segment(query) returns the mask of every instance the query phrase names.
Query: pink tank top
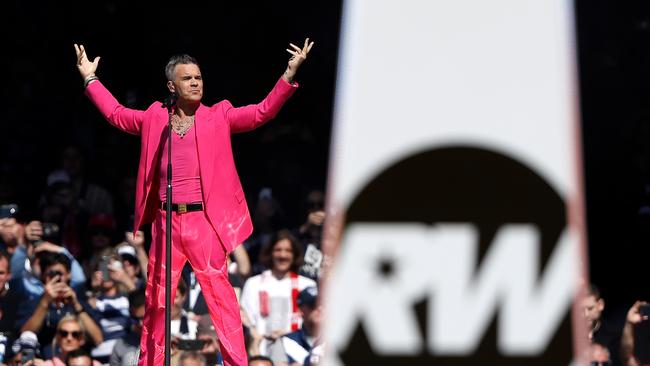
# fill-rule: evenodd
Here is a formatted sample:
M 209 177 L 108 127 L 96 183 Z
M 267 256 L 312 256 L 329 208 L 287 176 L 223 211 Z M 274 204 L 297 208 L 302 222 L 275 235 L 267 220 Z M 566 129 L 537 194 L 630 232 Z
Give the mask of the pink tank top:
M 193 124 L 182 139 L 178 134 L 172 132 L 172 199 L 173 203 L 189 203 L 202 202 L 202 193 L 200 181 L 200 176 L 198 160 L 198 154 L 195 129 Z M 159 167 L 159 173 L 160 181 L 159 196 L 161 201 L 166 201 L 167 172 L 168 152 L 168 142 L 166 138 L 165 141 Z

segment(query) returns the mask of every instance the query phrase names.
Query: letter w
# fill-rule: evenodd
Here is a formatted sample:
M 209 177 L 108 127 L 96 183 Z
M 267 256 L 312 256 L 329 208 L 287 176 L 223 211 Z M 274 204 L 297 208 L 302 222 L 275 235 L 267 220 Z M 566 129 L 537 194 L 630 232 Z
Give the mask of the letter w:
M 505 225 L 498 231 L 479 268 L 477 270 L 478 238 L 476 229 L 468 224 L 443 224 L 435 227 L 430 233 L 435 248 L 434 273 L 430 276 L 433 296 L 429 304 L 429 349 L 437 354 L 469 354 L 477 348 L 498 308 L 500 308 L 497 328 L 499 350 L 506 355 L 533 355 L 543 352 L 570 308 L 576 286 L 577 253 L 575 241 L 570 240 L 567 230 L 562 234 L 542 274 L 539 269 L 540 257 L 539 233 L 533 225 Z

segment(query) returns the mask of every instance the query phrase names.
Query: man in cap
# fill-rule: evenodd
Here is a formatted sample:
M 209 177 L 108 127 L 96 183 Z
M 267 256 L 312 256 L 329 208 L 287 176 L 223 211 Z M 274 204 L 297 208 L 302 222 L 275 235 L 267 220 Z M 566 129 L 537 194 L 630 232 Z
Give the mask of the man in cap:
M 28 360 L 38 360 L 39 362 L 43 362 L 40 353 L 40 345 L 37 337 L 35 333 L 31 331 L 23 331 L 18 339 L 16 339 L 12 345 L 13 356 L 11 364 L 23 364 Z
M 321 318 L 321 307 L 318 303 L 318 289 L 315 287 L 307 287 L 299 293 L 297 300 L 298 305 L 302 315 L 303 321 L 301 329 L 288 334 L 282 337 L 282 344 L 287 358 L 288 364 L 292 366 L 303 365 L 313 348 L 319 344 L 319 338 L 318 340 Z

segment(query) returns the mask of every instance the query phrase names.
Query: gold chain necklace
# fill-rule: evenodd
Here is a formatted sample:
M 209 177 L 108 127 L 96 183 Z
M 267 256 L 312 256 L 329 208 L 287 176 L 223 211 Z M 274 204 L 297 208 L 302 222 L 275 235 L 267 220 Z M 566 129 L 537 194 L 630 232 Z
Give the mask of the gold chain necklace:
M 184 136 L 194 123 L 194 116 L 187 116 L 183 118 L 179 117 L 179 116 L 174 114 L 172 118 L 172 130 L 183 139 Z

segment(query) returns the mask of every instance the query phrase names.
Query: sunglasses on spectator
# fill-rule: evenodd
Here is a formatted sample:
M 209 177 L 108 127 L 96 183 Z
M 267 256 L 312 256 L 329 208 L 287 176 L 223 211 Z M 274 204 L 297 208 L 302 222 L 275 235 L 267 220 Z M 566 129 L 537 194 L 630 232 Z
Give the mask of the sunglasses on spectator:
M 590 364 L 590 366 L 610 366 L 612 365 L 611 361 L 591 361 Z
M 80 339 L 82 336 L 82 332 L 80 331 L 74 331 L 58 330 L 58 334 L 63 338 L 67 338 L 69 334 L 70 335 L 76 339 Z

